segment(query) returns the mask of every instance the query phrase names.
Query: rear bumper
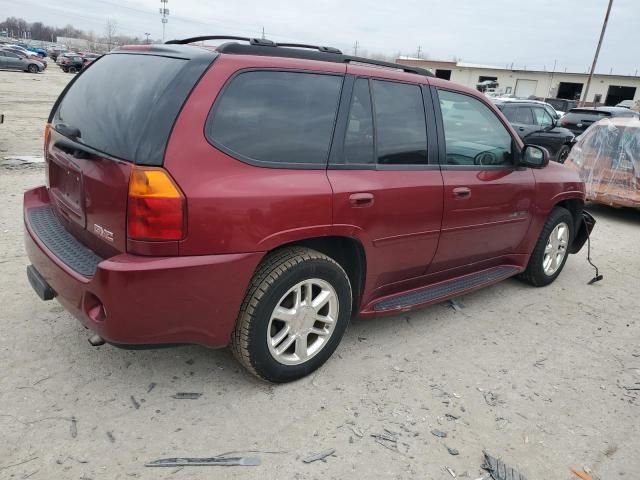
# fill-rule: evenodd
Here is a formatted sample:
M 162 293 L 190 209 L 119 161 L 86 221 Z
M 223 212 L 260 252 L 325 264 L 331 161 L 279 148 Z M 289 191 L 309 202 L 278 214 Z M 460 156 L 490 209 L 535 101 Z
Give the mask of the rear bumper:
M 48 249 L 29 223 L 27 210 L 50 205 L 47 188 L 40 187 L 26 192 L 24 198 L 25 246 L 30 262 L 39 275 L 54 292 L 58 301 L 85 326 L 111 343 L 126 345 L 141 345 L 191 343 L 220 347 L 228 344 L 250 278 L 262 257 L 262 253 L 169 257 L 150 257 L 122 254 L 100 261 L 93 276 L 85 276 L 72 269 Z

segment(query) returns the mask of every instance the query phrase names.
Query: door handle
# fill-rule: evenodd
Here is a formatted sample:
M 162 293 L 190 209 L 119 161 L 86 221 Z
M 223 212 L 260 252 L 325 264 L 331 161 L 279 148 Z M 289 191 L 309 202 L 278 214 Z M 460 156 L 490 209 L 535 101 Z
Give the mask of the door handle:
M 360 208 L 369 207 L 373 205 L 374 201 L 374 195 L 367 192 L 361 193 L 355 193 L 350 195 L 349 198 L 352 207 L 356 208 Z
M 519 127 L 518 130 L 521 131 L 525 131 L 525 128 L 523 127 Z
M 470 197 L 471 193 L 471 189 L 468 187 L 457 187 L 452 190 L 454 197 L 461 199 L 465 199 Z

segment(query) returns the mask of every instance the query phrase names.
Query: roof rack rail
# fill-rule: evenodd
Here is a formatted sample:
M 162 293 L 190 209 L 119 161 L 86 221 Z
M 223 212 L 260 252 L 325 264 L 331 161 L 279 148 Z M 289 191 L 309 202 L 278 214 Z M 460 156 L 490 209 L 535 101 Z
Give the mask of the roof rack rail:
M 225 43 L 217 47 L 219 53 L 253 55 L 275 56 L 334 62 L 335 63 L 357 63 L 388 68 L 430 77 L 434 76 L 431 71 L 418 67 L 354 56 L 344 55 L 338 48 L 295 43 L 277 43 L 267 39 L 224 35 L 209 35 L 169 41 L 165 44 L 177 44 L 182 45 L 209 40 L 232 40 L 248 42 L 249 46 L 234 42 Z M 297 49 L 304 49 L 317 50 L 312 52 L 305 52 Z
M 181 39 L 171 40 L 164 43 L 166 44 L 178 44 L 182 45 L 209 40 L 229 40 L 248 41 L 251 45 L 272 46 L 277 46 L 273 41 L 261 38 L 253 38 L 237 36 L 223 35 L 210 35 L 206 36 L 191 37 L 185 39 Z
M 210 40 L 231 40 L 244 41 L 248 42 L 252 45 L 279 47 L 291 47 L 296 48 L 313 49 L 326 53 L 343 54 L 339 49 L 333 47 L 309 45 L 310 44 L 288 43 L 279 43 L 263 38 L 253 38 L 236 36 L 222 35 L 210 35 L 208 36 L 202 36 L 186 38 L 187 39 L 171 40 L 164 43 L 169 44 L 186 44 Z
M 433 77 L 434 76 L 432 72 L 426 69 L 390 62 L 382 61 L 361 57 L 349 56 L 345 56 L 344 62 L 349 63 L 360 63 L 369 65 L 373 65 L 392 69 L 401 70 L 408 73 L 412 73 L 426 76 Z

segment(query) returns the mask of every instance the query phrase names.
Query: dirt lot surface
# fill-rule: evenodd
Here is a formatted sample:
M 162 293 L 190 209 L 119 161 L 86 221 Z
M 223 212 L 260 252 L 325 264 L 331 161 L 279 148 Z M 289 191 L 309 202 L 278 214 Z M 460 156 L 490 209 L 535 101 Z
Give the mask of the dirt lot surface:
M 502 458 L 532 480 L 574 479 L 568 468 L 589 468 L 595 478 L 637 480 L 640 475 L 640 294 L 640 212 L 592 207 L 597 220 L 592 254 L 606 278 L 592 287 L 585 284 L 593 275 L 584 251 L 571 257 L 557 282 L 539 290 L 512 279 L 458 299 L 464 308 L 456 310 L 445 304 L 394 317 L 353 321 L 334 357 L 315 374 L 298 382 L 279 386 L 262 383 L 241 369 L 227 350 L 211 350 L 195 346 L 149 351 L 126 351 L 109 346 L 91 347 L 86 340 L 90 334 L 55 302 L 40 302 L 26 280 L 22 230 L 21 194 L 27 189 L 44 182 L 42 168 L 0 169 L 0 479 L 193 479 L 216 478 L 261 479 L 322 479 L 339 478 L 452 479 L 445 466 L 465 480 L 481 478 L 482 449 Z M 8 98 L 21 93 L 30 98 L 32 82 L 48 93 L 38 93 L 39 105 L 10 98 L 14 114 L 25 119 L 22 129 L 35 145 L 3 135 L 12 154 L 37 154 L 42 141 L 36 133 L 61 85 L 53 74 L 49 88 L 26 75 L 0 72 L 0 97 L 4 109 Z M 261 467 L 145 468 L 144 463 L 161 457 L 205 457 L 232 451 L 262 458 Z M 302 463 L 304 457 L 333 447 L 336 453 L 324 462 Z M 203 394 L 194 400 L 172 398 L 178 391 Z M 4 83 L 5 77 L 23 78 L 25 87 Z M 389 441 L 371 435 L 386 435 Z
M 16 155 L 25 156 L 43 156 L 43 135 L 44 125 L 54 102 L 67 83 L 72 79 L 73 75 L 62 72 L 51 59 L 47 59 L 48 67 L 43 73 L 33 74 L 18 71 L 0 70 L 0 113 L 5 115 L 4 123 L 0 125 L 0 157 L 8 157 Z

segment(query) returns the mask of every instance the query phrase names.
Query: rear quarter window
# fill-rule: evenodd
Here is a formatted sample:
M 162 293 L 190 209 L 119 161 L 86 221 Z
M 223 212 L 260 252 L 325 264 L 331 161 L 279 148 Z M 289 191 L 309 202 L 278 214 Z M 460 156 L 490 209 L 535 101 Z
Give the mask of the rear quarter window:
M 271 166 L 291 166 L 314 167 L 326 165 L 333 132 L 343 77 L 338 75 L 279 71 L 245 71 L 233 77 L 224 89 L 214 105 L 207 121 L 205 132 L 208 139 L 214 146 L 243 161 Z

